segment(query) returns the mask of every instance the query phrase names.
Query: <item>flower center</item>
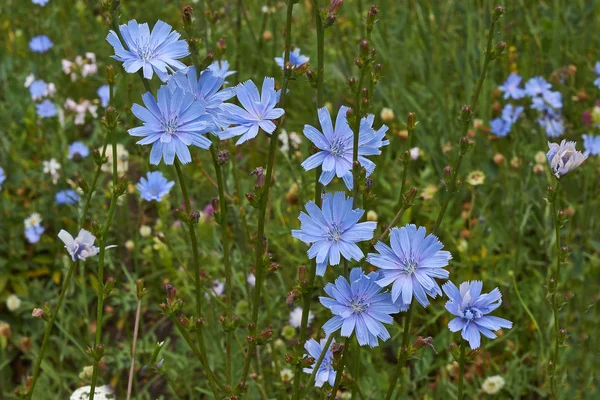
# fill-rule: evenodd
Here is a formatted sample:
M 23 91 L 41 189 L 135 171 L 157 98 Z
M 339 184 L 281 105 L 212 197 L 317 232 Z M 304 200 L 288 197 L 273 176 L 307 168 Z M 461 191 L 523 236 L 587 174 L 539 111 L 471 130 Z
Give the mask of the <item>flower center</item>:
M 338 224 L 334 223 L 330 228 L 329 226 L 328 235 L 328 239 L 329 241 L 338 242 L 342 239 L 342 231 Z
M 418 263 L 414 257 L 410 256 L 404 260 L 404 265 L 407 275 L 413 275 L 418 267 Z
M 156 54 L 154 47 L 152 46 L 148 43 L 147 42 L 143 43 L 136 42 L 137 46 L 137 50 L 138 56 L 143 60 L 141 61 L 147 62 L 152 59 L 155 58 L 155 52 Z
M 339 138 L 336 138 L 332 143 L 330 149 L 330 153 L 336 157 L 340 157 L 344 155 L 345 149 L 345 145 L 343 139 Z
M 475 319 L 480 318 L 483 316 L 482 312 L 478 309 L 474 307 L 470 306 L 468 306 L 464 308 L 463 313 L 464 318 L 471 320 Z
M 171 115 L 163 124 L 163 128 L 165 132 L 171 135 L 175 134 L 177 132 L 178 126 L 178 116 L 176 115 Z
M 363 299 L 355 299 L 351 301 L 350 306 L 355 314 L 360 314 L 366 310 L 368 306 L 369 305 L 365 303 Z

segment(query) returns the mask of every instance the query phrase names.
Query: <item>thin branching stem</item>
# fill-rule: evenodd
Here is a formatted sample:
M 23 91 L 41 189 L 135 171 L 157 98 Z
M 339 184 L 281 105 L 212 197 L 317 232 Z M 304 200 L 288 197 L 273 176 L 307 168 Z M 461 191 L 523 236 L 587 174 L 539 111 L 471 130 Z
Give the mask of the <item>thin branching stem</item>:
M 410 328 L 413 310 L 415 306 L 414 301 L 409 307 L 406 314 L 404 324 L 403 336 L 401 348 L 399 349 L 398 356 L 398 361 L 385 398 L 386 400 L 390 400 L 396 387 L 397 382 L 402 370 L 406 363 L 410 349 L 409 348 L 410 332 Z
M 560 305 L 559 304 L 559 283 L 561 264 L 561 251 L 560 224 L 558 212 L 560 182 L 558 180 L 551 199 L 555 237 L 556 263 L 552 278 L 554 282 L 552 285 L 552 306 L 554 321 L 554 347 L 552 357 L 552 361 L 550 377 L 550 389 L 553 398 L 559 398 L 560 393 L 558 391 L 557 385 L 558 357 L 561 337 L 560 333 L 559 318 Z

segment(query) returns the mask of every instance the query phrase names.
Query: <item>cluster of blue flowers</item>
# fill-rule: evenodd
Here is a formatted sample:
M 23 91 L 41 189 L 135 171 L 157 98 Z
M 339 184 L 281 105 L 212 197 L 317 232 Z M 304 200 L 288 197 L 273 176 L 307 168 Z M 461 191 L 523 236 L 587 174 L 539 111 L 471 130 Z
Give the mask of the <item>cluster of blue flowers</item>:
M 525 83 L 524 88 L 520 87 L 522 81 L 522 77 L 512 72 L 505 82 L 499 86 L 499 90 L 504 93 L 503 98 L 506 100 L 512 99 L 517 101 L 526 98 L 531 98 L 531 109 L 538 111 L 537 123 L 543 128 L 548 137 L 554 137 L 561 136 L 564 131 L 564 121 L 561 115 L 562 103 L 562 95 L 559 91 L 551 91 L 552 85 L 541 77 L 534 77 L 530 79 Z M 514 105 L 509 103 L 504 106 L 500 117 L 494 119 L 490 122 L 491 132 L 497 136 L 504 137 L 511 131 L 512 127 L 518 120 L 520 116 L 524 111 L 524 107 L 520 105 Z
M 25 229 L 24 234 L 28 242 L 32 244 L 37 243 L 40 239 L 45 230 L 45 228 L 41 225 L 42 221 L 40 214 L 34 213 L 24 220 Z

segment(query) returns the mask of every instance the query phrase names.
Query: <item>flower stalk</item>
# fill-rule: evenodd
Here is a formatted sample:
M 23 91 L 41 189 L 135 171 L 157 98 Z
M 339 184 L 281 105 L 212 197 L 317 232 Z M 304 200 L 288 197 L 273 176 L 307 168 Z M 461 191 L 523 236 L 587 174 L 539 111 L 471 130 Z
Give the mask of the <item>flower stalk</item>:
M 563 256 L 563 252 L 561 246 L 560 230 L 562 223 L 558 210 L 560 184 L 560 180 L 557 180 L 556 187 L 549 189 L 550 194 L 549 198 L 552 208 L 555 238 L 556 262 L 554 270 L 552 274 L 552 279 L 550 283 L 551 302 L 554 320 L 554 346 L 552 356 L 552 362 L 550 366 L 550 389 L 553 398 L 559 398 L 560 394 L 557 387 L 557 374 L 559 362 L 559 349 L 563 340 L 564 335 L 560 333 L 559 316 L 560 307 L 559 300 L 559 283 L 560 273 Z
M 458 391 L 457 400 L 463 400 L 464 384 L 464 375 L 465 367 L 466 359 L 465 361 L 466 347 L 466 342 L 462 341 L 460 348 L 459 370 L 458 385 Z
M 405 317 L 403 335 L 402 344 L 399 350 L 398 355 L 398 360 L 395 371 L 390 383 L 385 399 L 387 400 L 391 399 L 400 375 L 401 375 L 402 369 L 405 365 L 408 359 L 408 355 L 410 350 L 409 346 L 410 334 L 410 327 L 412 316 L 413 310 L 415 306 L 414 302 L 412 302 L 408 309 Z

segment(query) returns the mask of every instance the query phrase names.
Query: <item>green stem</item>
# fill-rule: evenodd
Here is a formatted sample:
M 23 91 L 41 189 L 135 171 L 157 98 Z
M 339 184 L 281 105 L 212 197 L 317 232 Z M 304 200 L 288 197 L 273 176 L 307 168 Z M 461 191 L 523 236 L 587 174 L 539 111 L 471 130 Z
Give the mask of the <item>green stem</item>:
M 407 149 L 408 155 L 404 154 L 403 167 L 403 173 L 401 186 L 399 198 L 399 205 L 403 205 L 403 198 L 408 172 L 408 168 L 410 161 L 410 151 L 412 142 L 413 134 L 413 128 L 407 130 L 408 134 L 408 147 Z
M 357 208 L 358 199 L 359 185 L 358 183 L 359 175 L 362 169 L 358 163 L 358 154 L 360 126 L 362 117 L 361 108 L 361 93 L 364 80 L 368 71 L 368 65 L 364 65 L 361 71 L 356 93 L 355 118 L 355 122 L 353 140 L 353 163 L 352 167 L 353 175 L 353 208 Z
M 408 309 L 405 318 L 403 334 L 402 346 L 399 350 L 399 354 L 398 361 L 395 371 L 390 383 L 385 399 L 387 400 L 391 399 L 397 383 L 399 377 L 406 362 L 409 351 L 410 330 L 410 326 L 412 317 L 413 310 L 415 306 L 414 304 L 411 304 Z
M 336 373 L 336 377 L 333 388 L 332 387 L 331 395 L 335 398 L 340 385 L 344 370 L 346 361 L 348 348 L 349 348 L 352 335 L 346 338 L 344 342 L 344 347 L 342 351 L 340 364 Z
M 453 167 L 450 183 L 448 189 L 448 193 L 441 208 L 432 231 L 433 234 L 435 234 L 440 225 L 442 221 L 449 203 L 454 195 L 456 190 L 457 180 L 458 173 L 465 154 L 460 148 L 457 159 Z
M 50 317 L 50 321 L 47 323 L 39 353 L 35 363 L 31 382 L 25 397 L 27 400 L 31 399 L 41 368 L 41 364 L 48 341 L 57 316 L 62 304 L 72 275 L 74 270 L 78 264 L 78 262 L 72 262 L 62 285 L 57 304 Z
M 277 150 L 278 141 L 277 136 L 278 130 L 271 134 L 268 159 L 267 172 L 265 178 L 265 182 L 260 199 L 258 221 L 258 226 L 255 249 L 255 260 L 256 282 L 254 292 L 254 297 L 252 307 L 252 316 L 249 330 L 250 336 L 255 336 L 257 331 L 257 327 L 260 304 L 260 298 L 264 277 L 264 267 L 263 262 L 264 250 L 264 238 L 266 211 L 268 204 L 271 183 Z M 294 2 L 288 1 L 287 8 L 285 38 L 284 66 L 289 61 L 291 45 L 291 33 L 292 17 Z M 246 353 L 241 379 L 241 383 L 245 383 L 249 372 L 252 357 L 255 352 L 256 344 L 256 340 L 251 340 Z M 283 81 L 279 106 L 285 109 L 287 94 L 287 90 L 290 77 L 289 72 L 283 71 Z M 282 119 L 279 128 L 284 124 L 285 120 Z
M 560 223 L 558 217 L 557 205 L 559 198 L 560 181 L 557 182 L 551 203 L 552 207 L 553 219 L 555 230 L 556 264 L 553 274 L 554 285 L 552 297 L 552 305 L 554 321 L 554 332 L 555 340 L 552 358 L 552 372 L 550 376 L 550 387 L 553 398 L 559 398 L 559 394 L 557 390 L 557 385 L 558 357 L 560 341 L 559 322 L 559 303 L 558 294 L 561 263 Z
M 463 396 L 464 386 L 464 378 L 465 362 L 466 344 L 464 340 L 463 340 L 460 347 L 461 347 L 460 352 L 459 370 L 458 385 L 458 391 L 457 400 L 462 400 Z

